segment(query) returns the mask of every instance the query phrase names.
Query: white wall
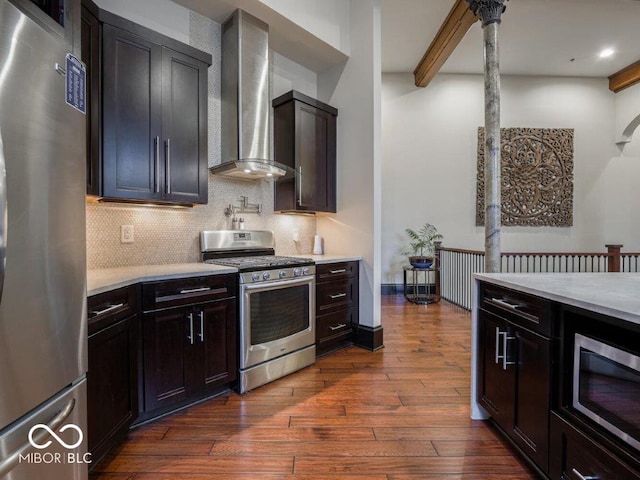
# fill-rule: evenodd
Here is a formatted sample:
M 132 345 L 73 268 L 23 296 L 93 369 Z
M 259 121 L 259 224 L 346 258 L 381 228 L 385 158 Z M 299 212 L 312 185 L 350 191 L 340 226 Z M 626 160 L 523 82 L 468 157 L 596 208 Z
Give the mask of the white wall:
M 333 47 L 348 55 L 350 54 L 349 39 L 349 1 L 340 0 L 260 0 L 266 5 L 292 21 Z
M 166 0 L 94 0 L 99 7 L 146 27 L 180 41 L 189 44 L 189 39 L 190 11 L 187 9 L 173 2 Z
M 383 160 L 382 257 L 383 283 L 401 283 L 401 266 L 406 259 L 398 253 L 406 249 L 405 228 L 416 228 L 426 222 L 434 223 L 443 235 L 446 246 L 484 250 L 484 228 L 475 226 L 477 141 L 477 128 L 484 123 L 483 77 L 473 75 L 439 75 L 424 89 L 415 88 L 411 74 L 384 74 L 383 79 L 382 114 L 383 128 L 382 132 Z M 633 186 L 640 170 L 637 163 L 629 158 L 615 158 L 619 155 L 614 139 L 615 99 L 604 79 L 553 77 L 518 77 L 502 76 L 502 127 L 574 128 L 574 227 L 502 227 L 502 251 L 603 251 L 605 243 L 623 243 L 627 252 L 640 250 L 638 212 L 640 208 L 640 191 Z
M 615 94 L 615 130 L 616 142 L 621 142 L 628 141 L 631 136 L 638 133 L 637 128 L 640 123 L 640 84 L 636 84 L 621 91 Z M 625 148 L 623 144 L 620 148 Z
M 285 93 L 291 90 L 296 90 L 304 94 L 315 98 L 317 94 L 317 74 L 301 65 L 276 52 L 271 51 L 272 59 L 272 76 L 271 99 L 276 98 Z
M 350 37 L 351 56 L 345 65 L 318 75 L 318 98 L 338 108 L 338 138 L 337 142 L 338 172 L 337 192 L 339 196 L 336 215 L 319 216 L 317 220 L 317 232 L 325 238 L 325 253 L 340 253 L 361 254 L 364 259 L 360 272 L 360 323 L 371 327 L 380 326 L 380 261 L 381 195 L 380 176 L 381 162 L 380 139 L 380 93 L 381 83 L 380 50 L 380 16 L 381 0 L 351 0 Z

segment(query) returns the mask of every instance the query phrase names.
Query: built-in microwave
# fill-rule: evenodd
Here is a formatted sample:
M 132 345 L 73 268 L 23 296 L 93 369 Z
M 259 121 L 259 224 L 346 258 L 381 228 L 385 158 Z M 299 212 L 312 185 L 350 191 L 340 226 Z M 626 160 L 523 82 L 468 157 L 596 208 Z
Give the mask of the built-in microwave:
M 606 340 L 583 332 L 574 334 L 573 351 L 573 364 L 572 407 L 631 447 L 640 450 L 640 357 L 636 351 L 613 345 Z

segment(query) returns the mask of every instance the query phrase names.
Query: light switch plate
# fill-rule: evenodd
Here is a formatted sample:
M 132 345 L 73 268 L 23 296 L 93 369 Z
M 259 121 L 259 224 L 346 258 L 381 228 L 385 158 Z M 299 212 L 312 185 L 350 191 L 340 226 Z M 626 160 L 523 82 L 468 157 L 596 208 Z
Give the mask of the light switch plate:
M 132 225 L 121 225 L 121 243 L 133 243 L 134 241 L 134 226 Z

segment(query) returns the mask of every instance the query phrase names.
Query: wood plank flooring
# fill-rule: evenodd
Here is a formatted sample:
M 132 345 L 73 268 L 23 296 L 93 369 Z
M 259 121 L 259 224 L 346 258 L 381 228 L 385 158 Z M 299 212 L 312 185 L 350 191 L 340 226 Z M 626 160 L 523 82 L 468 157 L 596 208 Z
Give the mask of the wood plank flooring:
M 92 480 L 229 480 L 233 479 L 288 480 L 456 480 L 530 480 L 538 477 L 505 444 L 491 426 L 469 419 L 470 313 L 444 302 L 427 306 L 408 304 L 400 297 L 383 297 L 384 350 L 373 353 L 353 346 L 318 360 L 315 365 L 241 396 L 231 392 L 131 431 L 127 441 L 96 466 Z

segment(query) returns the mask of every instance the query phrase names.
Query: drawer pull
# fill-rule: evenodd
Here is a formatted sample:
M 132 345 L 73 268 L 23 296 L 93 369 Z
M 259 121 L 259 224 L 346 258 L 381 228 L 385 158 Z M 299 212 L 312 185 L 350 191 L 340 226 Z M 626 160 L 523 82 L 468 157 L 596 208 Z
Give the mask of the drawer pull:
M 339 325 L 331 326 L 328 328 L 332 331 L 335 331 L 343 328 L 346 327 L 346 324 L 337 324 Z
M 180 290 L 179 294 L 185 294 L 201 292 L 209 291 L 212 289 L 209 287 L 200 287 L 198 288 L 186 289 Z
M 344 297 L 348 296 L 347 295 L 346 293 L 340 293 L 338 294 L 333 294 L 329 295 L 331 299 L 336 299 Z
M 573 474 L 577 476 L 579 480 L 599 480 L 599 477 L 595 476 L 586 476 L 581 474 L 577 469 L 573 468 L 572 471 Z
M 491 298 L 491 301 L 509 309 L 516 311 L 518 311 L 517 309 L 522 307 L 525 305 L 511 303 L 503 299 Z
M 515 313 L 521 317 L 525 318 L 536 323 L 539 323 L 540 319 L 536 316 L 526 312 L 520 309 L 527 307 L 527 304 L 523 304 L 515 303 L 508 301 L 504 299 L 494 298 L 489 298 L 488 301 L 498 306 L 506 309 L 510 311 Z
M 346 273 L 347 270 L 345 269 L 340 269 L 336 270 L 330 270 L 330 274 Z
M 124 306 L 124 303 L 120 303 L 118 304 L 112 305 L 104 309 L 100 310 L 92 310 L 91 312 L 94 316 L 98 316 L 114 310 Z

